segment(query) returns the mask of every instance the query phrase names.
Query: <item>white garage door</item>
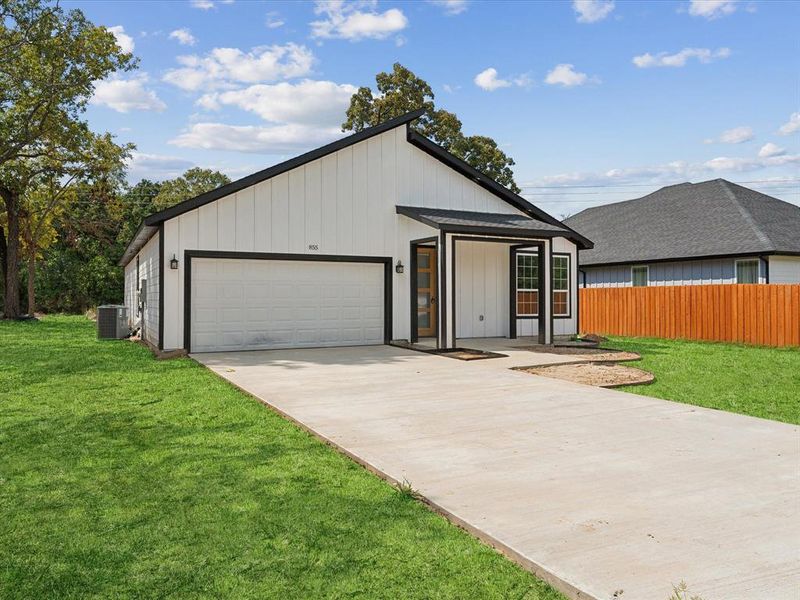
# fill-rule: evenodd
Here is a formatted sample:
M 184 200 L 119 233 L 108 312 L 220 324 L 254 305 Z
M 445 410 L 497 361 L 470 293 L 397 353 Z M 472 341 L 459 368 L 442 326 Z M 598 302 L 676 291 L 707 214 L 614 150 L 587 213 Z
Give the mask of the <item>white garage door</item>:
M 191 281 L 191 351 L 196 352 L 382 344 L 384 340 L 384 265 L 379 263 L 314 262 L 304 261 L 192 258 Z

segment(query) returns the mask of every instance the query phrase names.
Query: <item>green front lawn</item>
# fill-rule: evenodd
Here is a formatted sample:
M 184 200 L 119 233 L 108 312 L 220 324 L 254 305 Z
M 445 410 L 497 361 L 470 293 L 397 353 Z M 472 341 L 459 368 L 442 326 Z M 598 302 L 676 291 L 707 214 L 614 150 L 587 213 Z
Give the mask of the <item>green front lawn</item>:
M 630 364 L 654 373 L 656 378 L 654 384 L 621 388 L 634 393 L 797 424 L 800 423 L 800 349 L 758 347 L 720 343 L 682 341 L 647 338 L 627 338 L 613 337 L 605 346 L 641 353 L 642 361 Z
M 556 599 L 562 596 L 405 494 L 398 491 L 188 359 L 156 362 L 143 347 L 124 341 L 96 341 L 93 324 L 78 317 L 50 317 L 40 322 L 0 324 L 0 598 L 98 597 L 249 598 L 363 597 L 376 598 L 507 598 Z

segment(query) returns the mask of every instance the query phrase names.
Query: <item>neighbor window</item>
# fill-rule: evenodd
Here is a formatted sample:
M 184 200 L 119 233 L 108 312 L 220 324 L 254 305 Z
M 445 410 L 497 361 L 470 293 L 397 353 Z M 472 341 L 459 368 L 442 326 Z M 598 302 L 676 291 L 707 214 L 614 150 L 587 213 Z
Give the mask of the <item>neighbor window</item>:
M 649 266 L 634 266 L 631 270 L 631 278 L 633 287 L 644 287 L 648 286 L 649 274 Z
M 552 279 L 553 291 L 553 316 L 569 316 L 570 312 L 569 294 L 570 290 L 570 257 L 567 255 L 553 255 L 553 275 Z
M 736 261 L 736 283 L 741 284 L 751 284 L 758 283 L 759 262 L 757 258 L 752 260 L 744 260 Z
M 538 308 L 539 303 L 538 294 L 539 269 L 538 264 L 538 255 L 534 254 L 516 254 L 516 310 L 517 316 L 534 317 L 538 316 Z

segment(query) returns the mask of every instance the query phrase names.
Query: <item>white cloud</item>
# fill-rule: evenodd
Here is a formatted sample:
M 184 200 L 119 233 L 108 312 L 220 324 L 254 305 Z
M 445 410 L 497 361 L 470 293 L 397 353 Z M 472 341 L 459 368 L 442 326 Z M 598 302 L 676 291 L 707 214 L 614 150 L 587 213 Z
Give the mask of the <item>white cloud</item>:
M 135 45 L 133 38 L 129 35 L 125 33 L 123 26 L 118 25 L 105 28 L 115 36 L 117 44 L 124 53 L 131 53 L 134 51 Z
M 202 58 L 196 55 L 180 56 L 177 60 L 183 67 L 169 70 L 164 74 L 164 80 L 187 91 L 195 91 L 201 89 L 216 89 L 222 87 L 230 87 L 234 83 L 256 83 L 301 77 L 309 73 L 315 61 L 312 52 L 305 47 L 292 43 L 288 44 L 256 47 L 246 53 L 237 48 L 216 48 Z
M 738 144 L 752 140 L 754 137 L 754 133 L 752 128 L 748 126 L 740 126 L 723 131 L 717 139 L 713 139 L 705 140 L 706 143 L 715 143 Z
M 693 16 L 699 16 L 711 20 L 735 12 L 737 0 L 691 0 L 689 7 L 689 14 Z
M 479 73 L 474 77 L 473 81 L 477 86 L 486 91 L 493 91 L 502 88 L 514 86 L 528 88 L 532 86 L 534 82 L 528 73 L 521 74 L 508 79 L 499 78 L 496 68 L 490 67 Z M 452 92 L 456 87 L 444 85 L 445 91 Z
M 785 149 L 771 142 L 767 142 L 769 143 L 764 144 L 759 151 L 758 156 L 761 158 L 767 158 L 786 155 L 786 151 Z
M 214 2 L 211 0 L 191 0 L 190 4 L 192 7 L 203 10 L 208 10 L 214 7 Z
M 357 91 L 357 87 L 347 84 L 339 84 L 329 81 L 304 80 L 295 84 L 284 82 L 272 85 L 260 84 L 237 90 L 206 94 L 201 97 L 197 103 L 208 110 L 215 110 L 222 106 L 233 106 L 256 114 L 266 121 L 285 123 L 313 124 L 325 126 L 332 126 L 342 118 L 349 104 L 351 96 Z
M 193 162 L 179 157 L 155 154 L 148 154 L 135 151 L 127 162 L 128 168 L 128 178 L 131 180 L 136 180 L 144 178 L 157 181 L 177 177 L 191 167 L 195 166 Z
M 769 168 L 800 164 L 800 155 L 783 155 L 749 157 L 718 157 L 699 162 L 677 161 L 651 166 L 612 169 L 602 172 L 572 172 L 543 177 L 537 180 L 524 183 L 523 188 L 546 186 L 550 187 L 582 185 L 605 185 L 626 184 L 645 181 L 656 183 L 673 182 L 677 180 L 695 179 L 722 175 L 726 173 L 737 173 L 755 171 Z
M 95 105 L 106 106 L 118 112 L 127 113 L 133 110 L 152 111 L 161 112 L 166 108 L 166 104 L 160 100 L 155 92 L 146 88 L 148 77 L 143 73 L 136 77 L 128 79 L 113 78 L 96 82 L 93 96 L 89 102 Z
M 486 91 L 493 91 L 505 87 L 509 87 L 513 84 L 509 81 L 498 77 L 498 71 L 494 68 L 490 67 L 479 73 L 474 77 L 474 82 L 477 86 Z
M 707 48 L 685 48 L 674 54 L 669 54 L 666 52 L 662 52 L 655 55 L 648 53 L 634 57 L 632 61 L 638 68 L 663 67 L 683 67 L 689 59 L 695 58 L 702 63 L 709 63 L 717 59 L 728 58 L 731 53 L 730 49 L 723 47 L 714 51 Z
M 265 23 L 266 27 L 270 29 L 274 29 L 282 27 L 286 22 L 281 18 L 279 13 L 275 11 L 271 11 L 267 13 Z
M 604 19 L 614 10 L 615 6 L 614 0 L 573 0 L 573 9 L 577 14 L 577 21 L 583 23 L 593 23 Z
M 346 39 L 352 41 L 356 41 L 364 39 L 384 39 L 407 28 L 408 21 L 402 11 L 396 8 L 392 8 L 380 13 L 374 10 L 376 2 L 346 2 L 342 0 L 317 0 L 314 13 L 325 17 L 311 23 L 311 37 L 323 39 Z
M 799 130 L 800 130 L 800 112 L 796 112 L 791 114 L 789 120 L 780 127 L 778 131 L 779 135 L 789 135 Z
M 289 124 L 266 126 L 235 126 L 218 123 L 196 123 L 168 143 L 181 147 L 268 154 L 279 154 L 292 153 L 319 146 L 344 135 L 338 127 L 323 128 L 315 125 Z
M 467 10 L 468 6 L 467 0 L 428 0 L 433 4 L 440 6 L 447 15 L 457 15 Z
M 571 87 L 583 85 L 590 81 L 589 75 L 575 70 L 573 64 L 560 64 L 549 71 L 544 81 L 548 84 L 553 85 L 559 85 L 563 87 Z M 592 78 L 592 81 L 600 81 L 595 78 Z
M 187 45 L 191 46 L 196 43 L 196 39 L 188 28 L 181 28 L 173 31 L 169 34 L 169 38 L 177 40 L 181 45 Z

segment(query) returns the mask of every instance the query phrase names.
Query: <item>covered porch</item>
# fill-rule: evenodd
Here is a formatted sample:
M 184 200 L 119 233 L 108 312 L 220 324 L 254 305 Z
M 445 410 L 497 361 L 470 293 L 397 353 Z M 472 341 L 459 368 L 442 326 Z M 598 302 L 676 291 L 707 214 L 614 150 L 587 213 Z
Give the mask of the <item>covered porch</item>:
M 551 344 L 559 332 L 568 333 L 569 326 L 559 328 L 553 324 L 557 315 L 572 317 L 571 296 L 577 274 L 574 244 L 562 237 L 568 232 L 563 228 L 518 214 L 500 214 L 413 207 L 398 207 L 397 212 L 437 229 L 437 235 L 411 241 L 410 287 L 411 329 L 410 342 L 440 349 L 481 346 L 481 340 L 510 343 L 515 347 L 537 344 Z M 554 243 L 555 238 L 562 242 L 560 246 Z

